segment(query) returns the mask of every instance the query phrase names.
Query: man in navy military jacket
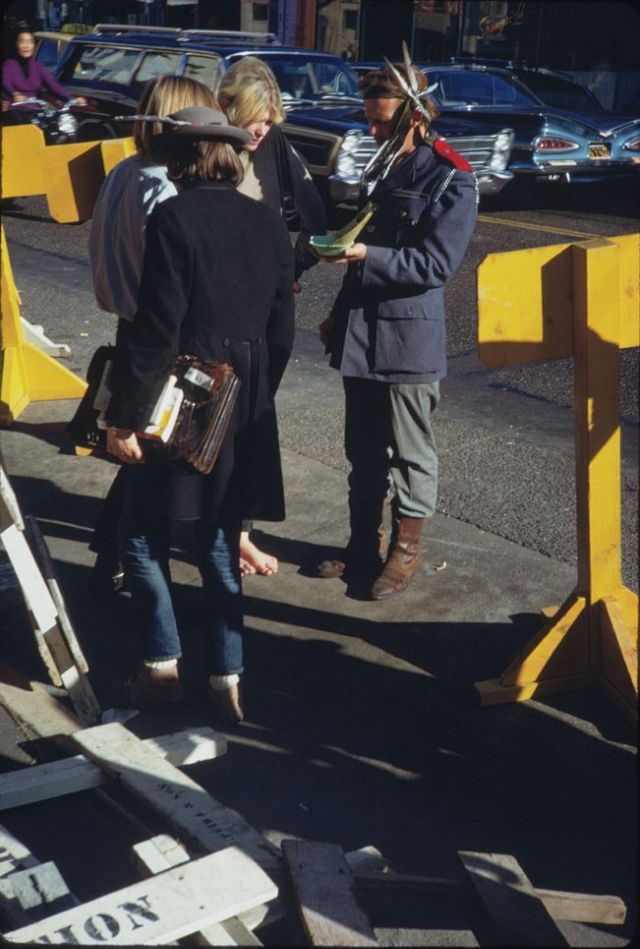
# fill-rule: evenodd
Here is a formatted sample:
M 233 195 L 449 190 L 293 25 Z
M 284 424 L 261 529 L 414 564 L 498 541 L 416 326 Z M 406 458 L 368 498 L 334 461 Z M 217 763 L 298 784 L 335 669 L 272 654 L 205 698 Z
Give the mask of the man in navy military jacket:
M 471 168 L 444 140 L 431 137 L 428 125 L 436 110 L 427 92 L 425 75 L 407 62 L 401 74 L 390 65 L 367 74 L 361 83 L 366 119 L 378 144 L 397 140 L 397 146 L 370 195 L 377 208 L 361 238 L 339 257 L 326 259 L 349 265 L 330 316 L 320 325 L 320 335 L 331 354 L 330 364 L 342 373 L 346 401 L 345 450 L 352 469 L 349 478 L 350 539 L 343 559 L 325 561 L 318 566 L 319 577 L 343 576 L 360 580 L 373 600 L 382 600 L 405 591 L 418 566 L 423 522 L 435 512 L 437 493 L 437 454 L 431 419 L 439 400 L 439 382 L 446 374 L 444 288 L 460 264 L 474 229 L 477 201 L 476 182 Z M 390 485 L 393 489 L 391 541 L 383 568 L 383 506 Z

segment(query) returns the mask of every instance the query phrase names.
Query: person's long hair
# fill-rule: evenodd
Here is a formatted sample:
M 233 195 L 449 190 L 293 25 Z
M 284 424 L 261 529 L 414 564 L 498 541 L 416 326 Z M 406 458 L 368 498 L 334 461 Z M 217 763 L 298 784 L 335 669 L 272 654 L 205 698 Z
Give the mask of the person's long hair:
M 220 108 L 213 92 L 201 82 L 189 78 L 167 75 L 149 81 L 143 91 L 138 108 L 139 115 L 147 115 L 168 116 L 181 109 L 196 106 L 203 106 L 216 109 Z M 155 138 L 165 129 L 161 122 L 134 122 L 133 135 L 138 154 L 144 161 L 161 163 L 164 158 Z

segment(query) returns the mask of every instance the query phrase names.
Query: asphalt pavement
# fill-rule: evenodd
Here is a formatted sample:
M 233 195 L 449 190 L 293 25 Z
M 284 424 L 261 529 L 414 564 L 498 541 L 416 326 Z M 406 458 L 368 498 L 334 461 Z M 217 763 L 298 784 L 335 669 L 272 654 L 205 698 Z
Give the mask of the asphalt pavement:
M 458 849 L 513 854 L 537 887 L 619 895 L 628 903 L 628 920 L 622 927 L 559 923 L 570 946 L 618 946 L 631 940 L 637 921 L 635 732 L 601 694 L 591 688 L 527 702 L 480 708 L 472 683 L 498 675 L 540 628 L 542 607 L 562 602 L 575 585 L 575 539 L 558 511 L 573 507 L 572 419 L 568 406 L 486 381 L 472 349 L 455 351 L 438 422 L 443 465 L 439 511 L 427 527 L 423 565 L 406 595 L 379 604 L 351 596 L 342 581 L 313 579 L 310 566 L 347 538 L 345 467 L 341 446 L 342 395 L 338 376 L 330 373 L 308 313 L 323 280 L 336 282 L 337 272 L 322 276 L 318 267 L 309 278 L 293 356 L 278 398 L 288 515 L 284 524 L 258 524 L 258 542 L 279 557 L 278 576 L 246 579 L 246 721 L 230 734 L 226 757 L 190 767 L 189 773 L 223 803 L 235 808 L 276 843 L 287 835 L 338 842 L 347 851 L 374 843 L 399 871 L 456 877 Z M 86 547 L 100 504 L 117 469 L 109 460 L 75 456 L 63 431 L 75 402 L 32 403 L 0 437 L 3 462 L 24 511 L 37 517 L 50 549 L 76 632 L 90 661 L 92 683 L 104 709 L 113 703 L 113 683 L 134 668 L 140 653 L 131 601 L 125 594 L 97 604 L 86 589 L 93 556 Z M 112 338 L 113 324 L 94 308 L 84 261 L 67 247 L 52 247 L 52 228 L 43 220 L 41 226 L 8 234 L 24 308 L 38 308 L 50 337 L 73 344 L 72 367 L 82 373 L 95 346 Z M 1 821 L 18 835 L 28 835 L 40 859 L 55 859 L 75 893 L 84 900 L 135 879 L 116 835 L 101 835 L 101 865 L 88 870 L 83 839 L 61 853 L 53 824 L 83 820 L 77 794 L 65 811 L 62 798 L 53 817 L 43 804 L 4 813 Z M 192 703 L 178 713 L 141 713 L 127 725 L 142 737 L 208 722 L 202 703 L 202 618 L 197 571 L 182 549 L 175 551 L 173 573 L 184 648 L 184 673 Z M 366 906 L 383 945 L 467 945 L 471 925 L 458 906 L 395 899 Z M 32 680 L 47 681 L 32 645 L 18 595 L 7 588 L 1 614 L 0 660 Z M 4 714 L 0 732 L 4 771 L 30 761 L 23 735 Z M 636 428 L 629 422 L 626 475 L 633 488 Z M 625 565 L 633 583 L 636 562 L 630 554 Z M 88 819 L 86 835 L 99 832 Z

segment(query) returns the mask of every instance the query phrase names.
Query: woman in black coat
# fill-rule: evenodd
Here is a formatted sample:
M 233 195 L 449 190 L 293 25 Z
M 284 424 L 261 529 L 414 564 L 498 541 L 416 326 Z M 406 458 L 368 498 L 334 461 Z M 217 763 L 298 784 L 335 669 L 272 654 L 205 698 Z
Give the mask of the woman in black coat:
M 291 351 L 293 336 L 292 258 L 286 226 L 272 210 L 234 190 L 242 171 L 236 152 L 246 139 L 245 131 L 228 126 L 222 112 L 192 107 L 172 117 L 191 124 L 171 125 L 165 136 L 170 177 L 179 181 L 179 194 L 158 206 L 149 220 L 138 310 L 116 359 L 107 446 L 116 457 L 135 466 L 128 481 L 123 522 L 123 556 L 132 594 L 139 607 L 143 623 L 144 667 L 132 684 L 132 698 L 138 705 L 181 697 L 177 660 L 182 652 L 168 583 L 168 517 L 196 521 L 197 557 L 203 581 L 210 646 L 210 698 L 220 718 L 230 724 L 242 719 L 238 683 L 242 667 L 242 599 L 238 563 L 238 541 L 242 517 L 276 520 L 284 519 L 284 502 L 274 397 Z M 213 472 L 204 477 L 188 467 L 145 458 L 136 434 L 144 428 L 161 389 L 179 354 L 232 364 L 242 383 L 231 426 Z

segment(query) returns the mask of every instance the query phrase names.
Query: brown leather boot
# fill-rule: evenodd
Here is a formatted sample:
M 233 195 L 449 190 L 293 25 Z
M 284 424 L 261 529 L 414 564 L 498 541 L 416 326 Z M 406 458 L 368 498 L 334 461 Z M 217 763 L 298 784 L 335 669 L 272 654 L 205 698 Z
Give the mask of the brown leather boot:
M 394 521 L 394 527 L 390 553 L 382 573 L 374 583 L 369 594 L 373 600 L 382 600 L 401 593 L 406 590 L 419 565 L 420 555 L 420 539 L 423 522 L 422 518 L 397 517 Z
M 360 574 L 370 572 L 374 577 L 382 565 L 387 546 L 387 533 L 383 524 L 383 501 L 352 506 L 350 519 L 351 523 L 351 535 L 344 553 L 344 558 L 330 559 L 321 562 L 316 568 L 316 576 L 327 579 L 339 578 L 349 573 Z

